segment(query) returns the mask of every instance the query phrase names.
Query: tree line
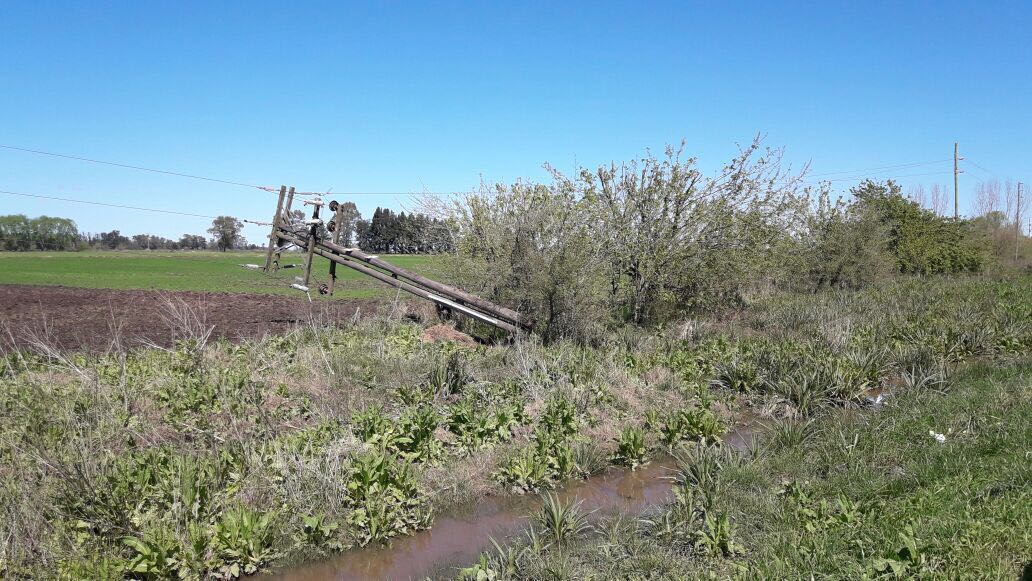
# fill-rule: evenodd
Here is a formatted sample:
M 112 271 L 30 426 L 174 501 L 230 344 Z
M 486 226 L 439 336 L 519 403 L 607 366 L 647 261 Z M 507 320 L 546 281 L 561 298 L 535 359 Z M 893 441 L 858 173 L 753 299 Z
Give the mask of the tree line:
M 71 219 L 43 216 L 32 218 L 20 214 L 0 216 L 0 251 L 72 251 L 89 249 L 100 250 L 202 250 L 218 246 L 218 238 L 209 239 L 200 234 L 184 234 L 177 240 L 150 234 L 123 235 L 119 230 L 96 233 L 80 232 L 75 222 Z M 246 240 L 239 238 L 233 244 L 246 246 Z
M 233 216 L 218 216 L 207 230 L 208 237 L 198 234 L 184 234 L 178 240 L 150 234 L 123 235 L 119 230 L 97 233 L 81 233 L 71 219 L 44 216 L 29 218 L 23 215 L 0 216 L 0 250 L 15 251 L 48 250 L 70 251 L 86 249 L 103 250 L 212 250 L 255 249 L 260 247 L 249 243 L 242 235 L 243 223 Z M 381 253 L 403 253 L 414 254 L 447 252 L 453 249 L 450 232 L 445 222 L 423 214 L 402 212 L 396 213 L 389 209 L 377 207 L 370 220 L 364 220 L 353 202 L 344 202 L 341 226 L 341 242 L 348 246 L 356 244 L 365 250 Z M 306 216 L 301 210 L 294 210 L 290 215 L 296 227 L 300 227 Z M 325 223 L 320 226 L 320 236 L 328 239 L 331 235 Z
M 84 242 L 75 224 L 72 220 L 47 216 L 32 218 L 20 214 L 0 216 L 0 249 L 9 251 L 44 250 L 78 250 Z
M 361 219 L 360 215 L 355 221 L 355 238 L 362 249 L 374 252 L 416 254 L 448 252 L 453 248 L 450 232 L 445 222 L 419 213 L 396 213 L 387 208 L 377 207 L 370 220 Z

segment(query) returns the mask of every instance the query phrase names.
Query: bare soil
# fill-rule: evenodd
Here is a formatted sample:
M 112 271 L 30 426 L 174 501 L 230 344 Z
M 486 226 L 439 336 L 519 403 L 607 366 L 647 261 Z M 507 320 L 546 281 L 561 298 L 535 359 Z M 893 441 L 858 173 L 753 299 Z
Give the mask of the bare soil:
M 307 298 L 254 294 L 89 289 L 54 286 L 0 285 L 0 346 L 28 346 L 34 339 L 42 339 L 61 349 L 105 350 L 117 340 L 124 348 L 149 343 L 167 346 L 197 330 L 212 329 L 212 337 L 223 337 L 235 341 L 283 332 L 312 320 L 334 323 L 376 313 L 378 300 L 318 300 L 310 303 Z
M 462 345 L 471 346 L 475 347 L 478 343 L 471 336 L 458 330 L 447 324 L 440 324 L 427 328 L 422 335 L 423 342 L 431 342 L 435 343 L 449 341 Z

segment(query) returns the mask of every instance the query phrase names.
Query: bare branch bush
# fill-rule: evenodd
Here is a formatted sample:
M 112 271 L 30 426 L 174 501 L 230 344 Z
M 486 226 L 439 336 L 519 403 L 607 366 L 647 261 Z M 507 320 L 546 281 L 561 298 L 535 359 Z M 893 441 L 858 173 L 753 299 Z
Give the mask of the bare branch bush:
M 976 193 L 973 210 L 974 216 L 985 216 L 1000 210 L 1000 184 L 998 180 L 990 180 L 979 183 Z
M 207 324 L 207 311 L 202 307 L 195 307 L 180 297 L 170 293 L 162 294 L 160 317 L 170 332 L 173 341 L 194 340 L 199 351 L 208 343 L 215 326 Z
M 640 324 L 657 321 L 694 308 L 738 301 L 746 288 L 777 277 L 780 265 L 771 252 L 799 227 L 809 203 L 800 179 L 805 171 L 794 174 L 783 163 L 783 151 L 763 147 L 759 135 L 713 177 L 702 176 L 694 158 L 684 158 L 684 144 L 620 164 L 611 163 L 594 169 L 581 168 L 573 178 L 546 164 L 551 180 L 546 185 L 521 181 L 508 185 L 481 186 L 477 191 L 445 201 L 424 198 L 423 210 L 450 223 L 457 248 L 456 278 L 472 282 L 478 292 L 530 315 L 547 341 L 562 336 L 584 339 L 598 336 L 600 330 L 621 319 Z

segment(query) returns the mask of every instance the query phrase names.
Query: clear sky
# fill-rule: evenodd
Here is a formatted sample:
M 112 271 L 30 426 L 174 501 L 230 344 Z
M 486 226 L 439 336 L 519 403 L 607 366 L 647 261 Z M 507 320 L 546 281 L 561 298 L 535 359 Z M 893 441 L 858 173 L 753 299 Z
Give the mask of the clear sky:
M 814 173 L 949 159 L 956 140 L 964 156 L 984 169 L 965 164 L 961 181 L 962 211 L 980 179 L 1032 179 L 1032 2 L 608 3 L 432 2 L 46 2 L 9 0 L 0 4 L 0 143 L 259 184 L 341 192 L 404 192 L 469 190 L 481 181 L 544 178 L 544 161 L 564 170 L 624 159 L 686 139 L 687 151 L 712 171 L 760 131 L 769 145 L 784 146 L 796 167 L 810 161 Z M 268 220 L 276 197 L 260 191 L 0 150 L 0 189 Z M 205 230 L 208 221 L 0 195 L 0 212 L 71 216 L 84 231 L 150 232 L 171 237 Z M 875 173 L 883 177 L 932 172 L 937 175 L 900 178 L 901 183 L 952 184 L 952 162 Z M 367 217 L 377 204 L 402 207 L 404 197 L 353 196 Z M 257 242 L 265 232 L 250 226 L 247 236 Z

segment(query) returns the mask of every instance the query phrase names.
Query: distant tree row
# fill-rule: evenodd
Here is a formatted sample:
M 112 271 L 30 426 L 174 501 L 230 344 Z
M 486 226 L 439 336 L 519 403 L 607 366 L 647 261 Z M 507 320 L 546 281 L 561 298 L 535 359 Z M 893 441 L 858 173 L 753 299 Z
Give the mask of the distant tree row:
M 95 250 L 203 250 L 209 247 L 208 241 L 204 236 L 191 234 L 183 234 L 178 241 L 159 236 L 146 234 L 139 234 L 131 236 L 122 235 L 119 230 L 114 230 L 97 234 L 87 233 L 82 236 L 84 245 Z
M 29 218 L 23 214 L 0 216 L 0 249 L 8 251 L 51 250 L 78 250 L 83 243 L 75 223 L 69 219 L 44 216 Z
M 390 209 L 377 207 L 371 220 L 365 220 L 359 215 L 354 222 L 356 240 L 361 248 L 372 252 L 413 254 L 446 252 L 454 249 L 450 233 L 444 221 L 432 218 L 424 214 L 412 213 L 394 213 Z
M 221 217 L 215 220 L 209 232 L 213 235 L 211 240 L 202 235 L 194 234 L 184 234 L 177 240 L 149 234 L 124 235 L 118 230 L 96 233 L 81 233 L 73 220 L 44 216 L 33 218 L 18 214 L 0 216 L 0 251 L 73 251 L 85 249 L 102 250 L 190 250 L 248 248 L 246 240 L 240 235 L 241 223 L 230 217 Z
M 346 246 L 357 245 L 364 250 L 372 252 L 392 254 L 425 254 L 451 251 L 454 247 L 446 222 L 418 213 L 395 213 L 389 209 L 377 207 L 371 220 L 365 220 L 353 202 L 345 202 L 341 204 L 343 218 L 340 226 L 340 243 Z M 306 219 L 305 213 L 300 210 L 292 210 L 291 217 L 296 227 Z M 319 226 L 318 237 L 327 238 L 332 236 L 325 224 Z M 331 214 L 327 221 L 333 218 Z
M 243 224 L 239 219 L 229 216 L 220 216 L 214 219 L 207 231 L 211 238 L 196 234 L 184 234 L 177 240 L 149 234 L 124 235 L 119 230 L 97 233 L 80 233 L 75 223 L 69 219 L 44 216 L 30 219 L 23 215 L 0 216 L 0 250 L 16 251 L 43 250 L 188 250 L 217 249 L 221 251 L 253 248 L 242 235 Z M 364 220 L 353 202 L 344 202 L 339 241 L 346 246 L 358 245 L 365 250 L 381 253 L 404 253 L 409 254 L 446 252 L 453 249 L 451 236 L 445 222 L 420 213 L 395 213 L 389 209 L 377 207 L 371 220 Z M 301 223 L 306 215 L 298 209 L 290 213 L 295 225 Z M 324 222 L 320 227 L 319 236 L 325 239 L 331 236 Z

